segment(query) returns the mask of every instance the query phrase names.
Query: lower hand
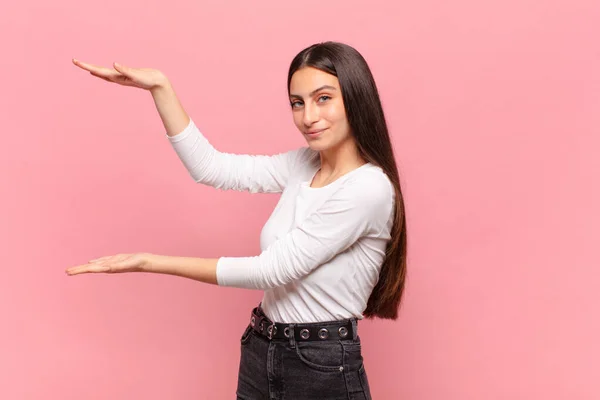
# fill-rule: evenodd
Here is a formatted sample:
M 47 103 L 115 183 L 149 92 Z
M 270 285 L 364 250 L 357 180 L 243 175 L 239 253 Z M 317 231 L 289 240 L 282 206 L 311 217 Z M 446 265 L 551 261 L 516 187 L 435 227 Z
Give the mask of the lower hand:
M 153 255 L 149 253 L 135 253 L 131 254 L 119 254 L 111 256 L 107 256 L 91 260 L 86 264 L 81 265 L 68 268 L 65 272 L 69 275 L 74 275 L 86 273 L 111 273 L 134 272 L 143 272 L 149 267 Z

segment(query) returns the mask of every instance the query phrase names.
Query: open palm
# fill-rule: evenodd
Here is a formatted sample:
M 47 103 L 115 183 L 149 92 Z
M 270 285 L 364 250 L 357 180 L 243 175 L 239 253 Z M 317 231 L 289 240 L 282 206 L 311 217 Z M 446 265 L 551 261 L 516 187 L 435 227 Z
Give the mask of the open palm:
M 114 63 L 114 68 L 109 68 L 86 63 L 73 59 L 73 63 L 77 66 L 106 81 L 116 83 L 121 85 L 135 87 L 147 90 L 150 90 L 165 83 L 167 79 L 161 71 L 150 68 L 136 68 L 128 67 Z
M 68 268 L 65 272 L 69 275 L 74 275 L 86 273 L 111 273 L 134 272 L 140 272 L 144 271 L 144 267 L 148 266 L 151 255 L 147 253 L 134 253 L 132 254 L 119 254 L 111 256 L 107 256 L 92 260 L 85 264 Z

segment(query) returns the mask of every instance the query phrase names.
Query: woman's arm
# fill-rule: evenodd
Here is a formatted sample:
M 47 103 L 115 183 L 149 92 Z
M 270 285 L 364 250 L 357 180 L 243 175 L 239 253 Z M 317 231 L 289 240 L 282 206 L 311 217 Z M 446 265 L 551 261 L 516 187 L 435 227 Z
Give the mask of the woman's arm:
M 148 264 L 142 271 L 147 272 L 173 275 L 196 280 L 206 283 L 217 285 L 216 272 L 216 268 L 218 259 L 213 259 L 190 257 L 155 255 L 150 255 L 150 260 Z
M 314 270 L 354 245 L 360 237 L 367 236 L 389 239 L 395 201 L 394 189 L 388 177 L 380 169 L 376 172 L 363 174 L 347 180 L 321 204 L 313 210 L 291 230 L 273 242 L 256 257 L 220 257 L 217 267 L 217 281 L 219 286 L 224 286 L 264 290 L 284 285 L 309 274 Z M 372 259 L 373 263 L 380 262 Z M 383 251 L 380 256 L 385 256 Z
M 133 68 L 114 63 L 114 68 L 108 68 L 82 62 L 74 59 L 73 64 L 106 81 L 147 90 L 151 93 L 169 139 L 178 155 L 196 182 L 222 189 L 231 189 L 241 191 L 275 193 L 283 191 L 296 160 L 301 153 L 300 149 L 274 155 L 261 155 L 227 154 L 215 150 L 197 128 L 182 106 L 169 80 L 161 71 L 150 68 Z
M 286 185 L 294 163 L 299 154 L 299 149 L 275 155 L 252 155 L 224 153 L 215 149 L 199 130 L 183 108 L 169 81 L 166 79 L 150 90 L 167 135 L 175 151 L 195 182 L 211 186 L 223 190 L 247 191 L 253 193 L 277 193 L 282 192 Z
M 176 153 L 195 182 L 223 190 L 247 191 L 251 193 L 281 193 L 286 186 L 293 169 L 301 157 L 308 155 L 305 147 L 274 155 L 255 155 L 226 153 L 216 150 L 196 126 L 193 120 L 189 119 L 188 125 L 179 133 L 173 136 L 167 135 Z M 161 104 L 167 102 L 168 92 L 160 94 Z
M 366 174 L 353 181 L 348 181 L 335 192 L 319 207 L 309 215 L 296 227 L 273 243 L 258 256 L 250 257 L 223 257 L 216 259 L 156 255 L 147 253 L 121 254 L 92 260 L 87 264 L 67 269 L 67 274 L 72 275 L 88 273 L 148 272 L 175 275 L 221 286 L 263 290 L 284 285 L 310 273 L 314 269 L 328 261 L 351 246 L 363 235 L 369 234 L 384 238 L 392 216 L 394 201 L 394 189 L 386 176 L 382 173 Z
M 165 274 L 178 276 L 216 285 L 217 283 L 216 275 L 217 259 L 211 259 L 190 257 L 168 256 L 145 253 L 135 253 L 133 254 L 120 254 L 98 258 L 90 261 L 86 264 L 68 268 L 65 272 L 69 275 L 75 275 L 87 273 L 113 273 L 136 272 L 144 272 Z
M 152 96 L 157 110 L 169 137 L 175 136 L 186 128 L 190 122 L 190 118 L 184 109 L 175 93 L 173 88 L 169 81 L 166 78 L 150 90 Z

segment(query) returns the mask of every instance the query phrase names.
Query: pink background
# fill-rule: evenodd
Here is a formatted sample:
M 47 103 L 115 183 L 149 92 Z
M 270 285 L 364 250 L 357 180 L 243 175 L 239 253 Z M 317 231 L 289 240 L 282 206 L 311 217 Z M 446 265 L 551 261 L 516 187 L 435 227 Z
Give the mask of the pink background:
M 71 65 L 71 57 L 109 67 L 114 60 L 128 66 L 160 68 L 170 79 L 186 109 L 218 150 L 267 155 L 305 144 L 292 122 L 284 83 L 289 63 L 297 52 L 316 41 L 339 40 L 355 46 L 369 61 L 380 90 L 400 165 L 409 223 L 409 281 L 399 321 L 363 321 L 359 328 L 374 399 L 454 400 L 481 399 L 600 399 L 599 257 L 597 251 L 599 234 L 600 30 L 600 4 L 597 0 L 429 1 L 410 2 L 284 1 L 104 1 L 99 3 L 72 1 L 7 2 L 0 11 L 2 145 L 0 149 L 0 242 L 2 258 L 0 281 L 0 399 L 234 399 L 239 355 L 239 338 L 262 292 L 209 286 L 173 276 L 141 274 L 65 276 L 64 269 L 98 256 L 141 251 L 160 254 L 210 257 L 258 254 L 258 232 L 277 201 L 277 196 L 218 191 L 194 184 L 171 149 L 149 93 L 104 82 Z

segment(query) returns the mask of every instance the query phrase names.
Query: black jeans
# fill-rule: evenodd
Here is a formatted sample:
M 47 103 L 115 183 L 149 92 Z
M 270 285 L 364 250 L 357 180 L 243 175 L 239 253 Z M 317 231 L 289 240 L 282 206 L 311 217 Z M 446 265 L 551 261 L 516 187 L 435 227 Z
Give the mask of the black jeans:
M 257 332 L 249 324 L 241 338 L 241 356 L 238 375 L 237 400 L 314 400 L 318 399 L 371 400 L 370 390 L 361 352 L 361 344 L 359 335 L 347 340 L 296 342 L 292 334 L 289 339 L 276 339 L 270 340 Z M 319 326 L 327 327 L 327 323 L 320 323 Z

